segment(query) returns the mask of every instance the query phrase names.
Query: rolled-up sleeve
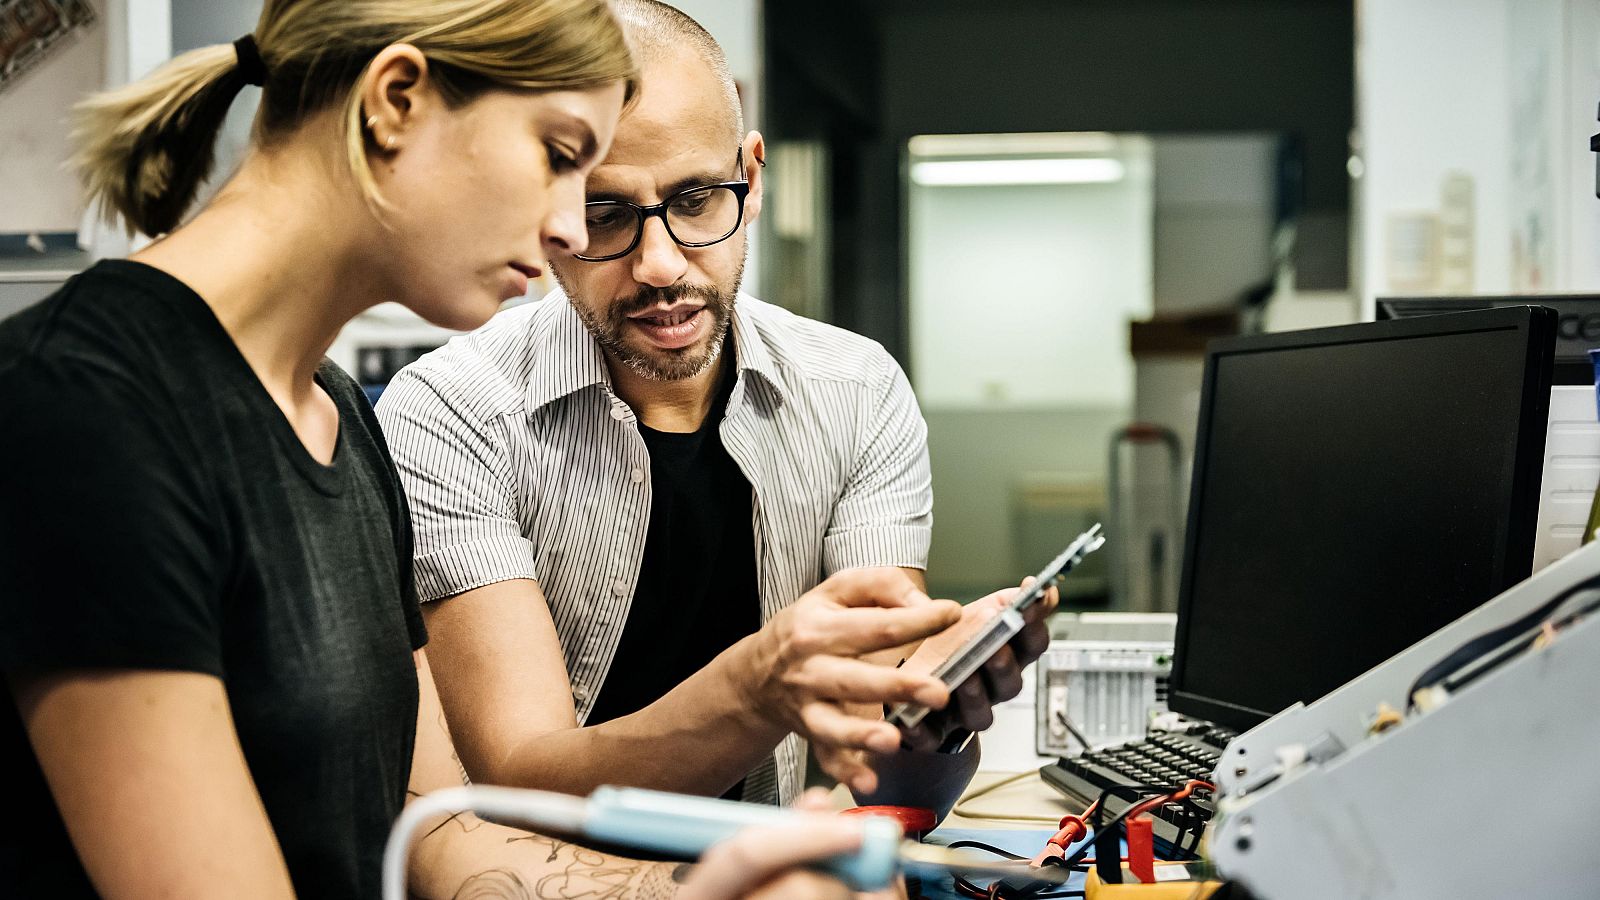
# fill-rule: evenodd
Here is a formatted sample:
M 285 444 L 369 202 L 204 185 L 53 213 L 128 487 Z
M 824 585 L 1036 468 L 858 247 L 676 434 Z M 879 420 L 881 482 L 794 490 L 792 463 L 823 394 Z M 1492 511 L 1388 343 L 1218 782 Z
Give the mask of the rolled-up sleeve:
M 931 540 L 932 490 L 927 445 L 927 428 L 908 380 L 894 360 L 884 353 L 882 376 L 876 389 L 877 399 L 864 408 L 855 464 L 833 512 L 823 545 L 824 573 L 869 566 L 894 566 L 925 569 Z
M 415 574 L 418 598 L 425 603 L 489 584 L 517 578 L 537 579 L 535 547 L 524 534 L 517 515 L 517 495 L 503 439 L 473 411 L 444 375 L 414 366 L 400 372 L 383 393 L 376 409 L 410 504 L 415 538 Z

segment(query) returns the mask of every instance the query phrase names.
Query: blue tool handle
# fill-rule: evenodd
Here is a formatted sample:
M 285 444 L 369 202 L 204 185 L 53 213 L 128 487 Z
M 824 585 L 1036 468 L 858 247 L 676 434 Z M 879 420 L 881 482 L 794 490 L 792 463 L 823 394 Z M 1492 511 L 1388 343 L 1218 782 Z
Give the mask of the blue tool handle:
M 789 809 L 639 789 L 608 787 L 597 788 L 589 797 L 584 819 L 584 834 L 598 840 L 669 855 L 697 858 L 713 845 L 747 826 L 784 825 L 802 814 Z M 856 891 L 875 891 L 890 886 L 898 870 L 898 852 L 902 834 L 898 824 L 886 818 L 866 817 L 859 820 L 864 838 L 858 851 L 817 861 L 811 868 L 831 874 Z

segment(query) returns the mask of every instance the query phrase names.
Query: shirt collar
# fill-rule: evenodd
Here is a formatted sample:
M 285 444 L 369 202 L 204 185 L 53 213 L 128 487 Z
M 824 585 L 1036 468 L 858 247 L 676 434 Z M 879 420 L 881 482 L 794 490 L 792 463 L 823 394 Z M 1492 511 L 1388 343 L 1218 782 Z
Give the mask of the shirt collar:
M 595 340 L 563 291 L 557 288 L 538 303 L 550 304 L 548 339 L 541 342 L 535 334 L 527 395 L 527 410 L 533 412 L 554 401 L 596 385 L 610 385 L 610 377 L 603 351 Z M 735 304 L 730 332 L 734 342 L 735 358 L 741 374 L 751 373 L 767 386 L 776 404 L 781 406 L 786 398 L 769 348 L 763 335 L 750 315 L 758 302 L 741 292 Z
M 764 336 L 755 321 L 756 308 L 759 302 L 741 292 L 735 304 L 730 331 L 733 337 L 737 362 L 741 373 L 752 373 L 767 385 L 776 406 L 782 406 L 786 399 L 783 387 L 775 366 L 772 354 Z
M 535 327 L 530 350 L 532 356 L 527 395 L 527 406 L 530 413 L 552 402 L 594 385 L 609 385 L 610 379 L 603 352 L 563 292 L 557 288 L 538 303 L 547 304 L 548 312 L 544 318 L 549 324 L 547 329 Z

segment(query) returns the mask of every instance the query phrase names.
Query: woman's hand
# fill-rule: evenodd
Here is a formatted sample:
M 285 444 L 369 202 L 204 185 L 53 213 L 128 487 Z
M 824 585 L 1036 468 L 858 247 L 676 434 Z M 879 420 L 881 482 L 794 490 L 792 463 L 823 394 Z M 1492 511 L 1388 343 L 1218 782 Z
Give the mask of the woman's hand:
M 861 821 L 833 815 L 827 792 L 819 788 L 807 792 L 795 806 L 810 813 L 784 825 L 746 828 L 710 849 L 693 869 L 678 895 L 681 900 L 732 900 L 736 898 L 845 900 L 857 896 L 839 880 L 804 868 L 807 864 L 859 849 L 862 839 Z

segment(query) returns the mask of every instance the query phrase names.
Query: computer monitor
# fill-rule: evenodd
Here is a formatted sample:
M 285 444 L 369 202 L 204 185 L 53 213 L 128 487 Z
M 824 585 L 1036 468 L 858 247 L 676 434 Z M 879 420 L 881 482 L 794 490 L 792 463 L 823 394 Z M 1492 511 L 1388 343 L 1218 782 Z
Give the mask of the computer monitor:
M 1243 731 L 1298 701 L 1313 701 L 1530 575 L 1557 315 L 1548 309 L 1527 306 L 1217 340 L 1208 347 L 1195 456 L 1169 703 L 1174 711 Z
M 1588 349 L 1600 348 L 1600 294 L 1556 294 L 1551 295 L 1478 296 L 1466 297 L 1409 297 L 1379 298 L 1376 303 L 1377 319 L 1382 320 L 1514 306 L 1538 305 L 1554 309 L 1557 314 L 1555 362 L 1553 385 L 1594 385 L 1593 369 L 1587 354 Z

